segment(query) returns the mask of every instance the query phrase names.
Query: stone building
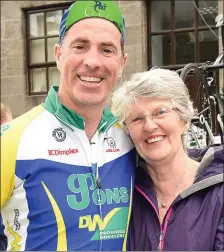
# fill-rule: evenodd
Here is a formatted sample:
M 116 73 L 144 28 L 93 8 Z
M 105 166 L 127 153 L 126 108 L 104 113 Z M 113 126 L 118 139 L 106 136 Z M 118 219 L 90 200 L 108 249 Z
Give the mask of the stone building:
M 127 35 L 127 41 L 125 49 L 129 56 L 127 66 L 120 82 L 126 79 L 133 73 L 137 71 L 143 71 L 156 65 L 166 67 L 174 70 L 179 68 L 190 62 L 198 62 L 213 61 L 221 50 L 218 30 L 215 26 L 214 18 L 219 13 L 223 13 L 223 2 L 214 0 L 211 1 L 203 0 L 190 1 L 170 0 L 163 1 L 153 0 L 132 1 L 120 0 L 116 1 L 121 9 L 126 19 Z M 67 0 L 56 0 L 52 1 L 1 1 L 1 101 L 10 107 L 14 117 L 18 116 L 44 101 L 48 90 L 51 85 L 59 83 L 59 73 L 57 69 L 53 54 L 53 45 L 57 42 L 58 36 L 58 29 L 61 16 L 65 9 L 70 5 L 72 1 Z

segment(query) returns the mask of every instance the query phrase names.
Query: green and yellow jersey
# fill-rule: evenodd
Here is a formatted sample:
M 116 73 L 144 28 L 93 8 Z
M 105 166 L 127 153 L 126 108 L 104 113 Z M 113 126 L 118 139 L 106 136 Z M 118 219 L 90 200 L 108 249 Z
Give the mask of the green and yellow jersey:
M 85 123 L 82 118 L 62 105 L 57 96 L 57 88 L 53 87 L 50 91 L 45 103 L 33 109 L 10 123 L 1 127 L 1 211 L 8 241 L 8 250 L 91 250 L 126 250 L 127 231 L 131 210 L 134 178 L 136 163 L 136 153 L 131 141 L 116 123 L 116 119 L 106 107 L 97 131 L 90 142 L 85 133 Z

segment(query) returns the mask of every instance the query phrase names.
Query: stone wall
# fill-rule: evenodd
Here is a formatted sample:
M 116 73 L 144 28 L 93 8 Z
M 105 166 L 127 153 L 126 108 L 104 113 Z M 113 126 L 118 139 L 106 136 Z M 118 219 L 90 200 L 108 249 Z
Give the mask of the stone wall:
M 125 47 L 125 51 L 128 55 L 128 62 L 125 70 L 124 70 L 121 82 L 129 78 L 131 74 L 137 72 L 146 70 L 147 66 L 147 51 L 146 28 L 146 3 L 143 1 L 119 1 L 119 6 L 120 6 L 126 21 L 126 36 L 127 42 Z
M 22 8 L 55 4 L 62 2 L 71 2 L 69 1 L 54 0 L 56 1 L 1 1 L 1 102 L 9 106 L 12 111 L 14 117 L 18 116 L 44 101 L 45 96 L 28 96 L 27 87 L 27 77 L 25 49 L 25 34 L 26 24 L 25 15 Z M 137 71 L 142 71 L 146 69 L 146 40 L 144 35 L 146 27 L 145 8 L 145 1 L 116 1 L 121 8 L 126 20 L 127 32 L 127 42 L 124 50 L 129 54 L 128 62 L 127 66 L 119 83 L 128 78 L 133 73 Z

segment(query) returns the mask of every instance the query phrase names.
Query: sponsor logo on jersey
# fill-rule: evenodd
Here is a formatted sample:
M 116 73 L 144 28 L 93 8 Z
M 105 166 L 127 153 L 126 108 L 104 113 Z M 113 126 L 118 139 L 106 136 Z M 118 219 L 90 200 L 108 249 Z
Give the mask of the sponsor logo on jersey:
M 73 174 L 68 177 L 67 183 L 68 187 L 71 192 L 67 197 L 67 202 L 69 207 L 74 210 L 83 210 L 89 207 L 92 209 L 92 204 L 98 205 L 102 205 L 106 204 L 108 209 L 107 212 L 102 213 L 100 212 L 93 214 L 90 209 L 89 213 L 78 217 L 78 224 L 77 228 L 84 231 L 88 231 L 90 234 L 90 240 L 99 240 L 120 239 L 124 239 L 126 232 L 127 228 L 128 218 L 130 214 L 129 197 L 130 199 L 129 193 L 126 187 L 107 188 L 103 190 L 98 188 L 96 182 L 95 176 L 91 173 L 85 174 Z M 54 210 L 57 221 L 63 227 L 63 231 L 61 230 L 65 237 L 64 239 L 66 240 L 66 229 L 62 214 L 57 203 L 48 189 L 44 183 L 42 182 L 46 192 Z M 114 204 L 119 204 L 119 206 L 114 208 Z M 82 215 L 83 211 L 76 211 L 76 213 L 81 213 Z M 124 205 L 126 206 L 121 206 L 121 203 L 128 203 Z M 85 239 L 89 239 L 88 235 Z
M 48 155 L 50 156 L 54 155 L 52 156 L 68 155 L 67 156 L 69 155 L 78 153 L 79 151 L 78 149 L 74 149 L 68 148 L 70 149 L 64 150 L 56 149 L 48 150 Z
M 68 183 L 68 187 L 73 194 L 71 195 L 67 195 L 67 201 L 69 206 L 73 209 L 78 210 L 82 210 L 88 207 L 91 201 L 96 205 L 100 205 L 116 203 L 126 203 L 129 201 L 129 197 L 127 188 L 125 187 L 106 189 L 99 189 L 97 186 L 96 179 L 92 173 L 87 173 L 85 174 L 73 174 L 69 176 L 67 183 Z
M 14 221 L 15 229 L 16 231 L 20 230 L 21 225 L 19 221 L 19 215 L 20 217 L 19 209 L 14 209 L 15 214 Z
M 9 242 L 8 247 L 10 248 L 9 251 L 19 251 L 21 249 L 21 245 L 18 244 L 22 241 L 22 237 L 14 230 L 13 230 L 12 226 L 11 228 L 7 222 L 7 226 L 6 227 L 8 231 L 11 235 L 13 239 L 11 240 L 13 241 Z
M 66 132 L 61 128 L 57 128 L 53 130 L 52 135 L 55 139 L 55 140 L 59 142 L 63 142 L 66 138 Z
M 88 215 L 79 217 L 79 228 L 82 229 L 88 229 L 89 232 L 94 232 L 93 236 L 92 236 L 91 240 L 100 240 L 115 239 L 124 238 L 126 230 L 128 212 L 129 208 L 127 207 L 122 207 L 120 208 L 115 208 L 109 212 L 107 214 L 104 218 L 98 214 L 92 215 L 94 216 Z
M 107 143 L 109 148 L 106 149 L 106 152 L 118 152 L 121 150 L 118 148 L 116 148 L 116 144 L 115 140 L 111 137 L 110 137 L 108 138 L 107 139 Z

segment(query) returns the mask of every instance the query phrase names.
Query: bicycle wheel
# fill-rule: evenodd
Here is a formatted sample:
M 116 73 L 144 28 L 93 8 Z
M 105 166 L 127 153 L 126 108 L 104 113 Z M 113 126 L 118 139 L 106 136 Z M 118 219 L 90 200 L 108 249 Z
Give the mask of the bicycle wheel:
M 195 112 L 195 116 L 192 120 L 192 124 L 199 129 L 196 133 L 191 135 L 195 135 L 204 143 L 200 147 L 205 147 L 205 142 L 208 146 L 211 142 L 213 129 L 212 110 L 211 101 L 209 97 L 209 88 L 208 84 L 200 70 L 195 64 L 191 63 L 185 66 L 182 71 L 180 75 L 185 84 L 188 88 Z M 208 126 L 211 131 L 209 132 Z M 198 140 L 195 141 L 198 143 Z

